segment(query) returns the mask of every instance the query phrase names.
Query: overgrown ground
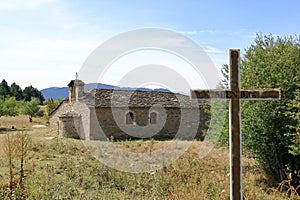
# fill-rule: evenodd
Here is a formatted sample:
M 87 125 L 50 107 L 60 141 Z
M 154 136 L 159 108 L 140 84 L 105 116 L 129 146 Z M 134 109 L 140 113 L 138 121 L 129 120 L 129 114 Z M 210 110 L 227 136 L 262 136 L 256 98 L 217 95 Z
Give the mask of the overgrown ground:
M 28 134 L 32 136 L 32 145 L 25 159 L 25 182 L 23 192 L 28 199 L 190 199 L 229 199 L 229 152 L 227 148 L 215 148 L 203 159 L 198 159 L 198 153 L 202 143 L 195 140 L 190 149 L 174 163 L 162 169 L 148 173 L 139 173 L 135 174 L 118 171 L 107 167 L 94 158 L 86 149 L 81 141 L 72 139 L 60 138 L 49 134 L 49 129 L 35 129 L 29 128 L 35 123 L 45 123 L 44 119 L 36 121 L 32 124 L 28 123 L 26 117 L 21 116 L 16 118 L 0 118 L 0 123 L 1 127 L 9 127 L 13 124 L 18 128 L 24 128 Z M 264 173 L 256 167 L 254 160 L 246 155 L 243 159 L 243 182 L 244 196 L 248 199 L 300 199 L 300 197 L 295 195 L 289 186 L 288 182 L 284 182 L 276 187 L 271 187 Z M 158 150 L 169 141 L 138 140 L 136 141 L 114 141 L 114 143 L 129 151 L 140 152 L 146 152 Z M 5 199 L 9 197 L 9 171 L 7 157 L 2 150 L 1 152 L 0 163 L 0 199 Z M 18 179 L 19 170 L 18 159 L 13 160 L 14 180 Z M 13 195 L 14 200 L 18 198 L 21 189 L 16 186 Z M 0 135 L 0 144 L 3 144 L 4 139 L 7 132 L 3 130 Z M 13 131 L 12 134 L 18 133 L 18 131 Z

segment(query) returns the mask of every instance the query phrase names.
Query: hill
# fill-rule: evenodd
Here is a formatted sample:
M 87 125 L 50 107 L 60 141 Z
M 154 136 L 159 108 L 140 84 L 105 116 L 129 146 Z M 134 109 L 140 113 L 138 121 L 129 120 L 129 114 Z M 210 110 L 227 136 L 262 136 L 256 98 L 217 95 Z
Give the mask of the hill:
M 68 88 L 66 87 L 49 87 L 51 88 L 47 88 L 42 90 L 41 91 L 43 95 L 46 100 L 50 98 L 54 99 L 52 100 L 57 100 L 59 98 L 64 98 L 68 97 Z
M 170 92 L 170 90 L 162 88 L 151 89 L 147 88 L 139 88 L 121 87 L 106 84 L 98 83 L 90 83 L 85 85 L 85 90 L 98 88 L 99 89 L 112 89 L 131 90 L 135 90 L 150 91 L 169 92 Z M 68 87 L 49 87 L 51 88 L 46 88 L 42 90 L 41 91 L 43 95 L 46 100 L 50 98 L 51 98 L 54 100 L 56 100 L 60 98 L 67 98 L 68 96 Z

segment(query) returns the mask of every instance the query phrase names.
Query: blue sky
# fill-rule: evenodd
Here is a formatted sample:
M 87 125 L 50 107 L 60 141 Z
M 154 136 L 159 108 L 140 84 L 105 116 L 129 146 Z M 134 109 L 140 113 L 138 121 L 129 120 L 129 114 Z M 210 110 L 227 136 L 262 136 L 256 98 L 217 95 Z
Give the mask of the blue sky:
M 0 57 L 1 79 L 6 79 L 9 84 L 16 82 L 23 88 L 31 84 L 39 89 L 54 86 L 62 87 L 67 85 L 68 81 L 72 79 L 90 53 L 104 41 L 120 33 L 140 28 L 151 27 L 170 29 L 181 33 L 192 39 L 207 52 L 217 67 L 228 62 L 227 52 L 229 48 L 239 48 L 243 50 L 251 45 L 255 37 L 255 33 L 272 34 L 281 36 L 300 35 L 300 14 L 299 10 L 300 0 L 287 0 L 283 1 L 275 0 L 230 1 L 212 0 L 188 0 L 182 1 L 160 0 L 109 0 L 88 1 L 70 0 L 0 0 Z

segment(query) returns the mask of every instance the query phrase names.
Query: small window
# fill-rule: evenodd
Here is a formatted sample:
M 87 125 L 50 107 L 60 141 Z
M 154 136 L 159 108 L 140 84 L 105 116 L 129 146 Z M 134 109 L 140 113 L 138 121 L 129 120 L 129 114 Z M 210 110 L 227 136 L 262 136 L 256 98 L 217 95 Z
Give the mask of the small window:
M 133 116 L 134 117 L 132 112 L 128 112 L 126 115 L 126 124 L 133 124 L 133 118 L 134 120 Z
M 157 122 L 157 113 L 155 112 L 151 112 L 150 115 L 150 124 L 156 124 Z

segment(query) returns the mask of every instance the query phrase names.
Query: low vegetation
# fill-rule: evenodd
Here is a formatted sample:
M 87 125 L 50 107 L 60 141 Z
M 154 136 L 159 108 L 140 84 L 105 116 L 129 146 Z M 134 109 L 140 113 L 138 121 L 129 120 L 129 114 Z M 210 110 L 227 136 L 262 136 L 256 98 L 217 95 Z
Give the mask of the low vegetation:
M 44 110 L 41 110 L 41 106 L 39 105 L 40 103 L 38 98 L 31 97 L 33 98 L 29 101 L 17 101 L 15 97 L 10 97 L 6 98 L 2 96 L 0 96 L 0 117 L 5 116 L 18 116 L 19 114 L 23 114 L 28 116 L 29 122 L 32 122 L 32 118 L 35 117 L 40 117 L 44 116 Z
M 30 128 L 31 123 L 27 122 L 26 116 L 14 118 L 3 118 L 6 124 L 15 123 L 17 128 L 22 126 L 15 121 L 24 122 L 23 132 L 19 130 L 7 132 L 2 131 L 0 135 L 0 141 L 4 146 L 8 144 L 7 137 L 10 136 L 10 144 L 13 139 L 20 138 L 20 133 L 25 137 L 28 145 L 23 146 L 25 151 L 11 151 L 11 157 L 6 153 L 5 148 L 1 148 L 0 165 L 0 199 L 126 199 L 229 199 L 229 153 L 228 148 L 219 147 L 212 150 L 209 155 L 202 159 L 197 158 L 202 142 L 194 141 L 190 149 L 174 163 L 162 169 L 147 173 L 141 173 L 133 174 L 115 170 L 107 167 L 94 158 L 86 149 L 80 140 L 60 138 L 49 134 L 49 129 L 34 129 Z M 258 168 L 253 158 L 244 153 L 243 164 L 243 180 L 244 196 L 248 199 L 300 199 L 296 194 L 295 189 L 288 180 L 273 188 L 264 172 Z M 142 140 L 134 141 L 110 141 L 129 151 L 140 152 L 154 151 L 159 149 L 168 141 Z M 13 142 L 19 146 L 26 143 L 22 142 Z M 17 145 L 11 145 L 12 150 Z M 24 162 L 20 160 L 23 154 Z

